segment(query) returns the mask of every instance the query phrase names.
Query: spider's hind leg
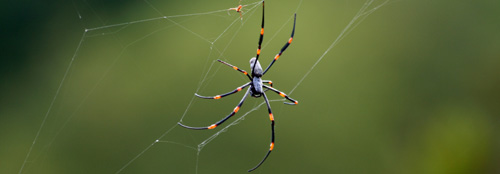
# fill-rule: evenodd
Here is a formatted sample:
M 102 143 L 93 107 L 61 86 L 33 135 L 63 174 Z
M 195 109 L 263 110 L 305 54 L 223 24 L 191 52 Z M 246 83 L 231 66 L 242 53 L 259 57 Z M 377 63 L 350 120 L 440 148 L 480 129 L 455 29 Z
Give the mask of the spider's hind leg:
M 275 136 L 275 130 L 274 132 L 275 124 L 274 117 L 272 113 L 271 107 L 270 106 L 269 101 L 265 94 L 264 92 L 262 95 L 263 96 L 268 108 L 269 116 L 271 123 L 271 140 L 270 147 L 268 151 L 262 160 L 253 168 L 247 171 L 249 172 L 253 171 L 263 164 L 270 154 L 274 148 Z
M 211 99 L 219 99 L 223 97 L 225 97 L 238 92 L 245 88 L 246 87 L 250 85 L 250 82 L 247 83 L 241 86 L 230 92 L 214 96 L 202 96 L 196 93 L 195 92 L 195 96 L 200 97 L 198 98 Z
M 237 113 L 241 107 L 243 103 L 247 97 L 249 93 L 250 89 L 249 88 L 243 97 L 240 102 L 233 110 L 230 114 L 221 120 L 209 126 L 205 127 L 195 127 L 187 126 L 179 122 L 178 121 L 178 125 L 179 125 L 185 128 L 197 130 L 212 129 L 216 128 L 218 126 L 226 121 L 231 117 Z
M 297 105 L 298 103 L 298 101 L 289 97 L 284 93 L 274 88 L 269 86 L 263 85 L 263 87 L 272 91 L 278 94 L 283 97 L 292 102 L 293 103 L 285 102 L 284 103 L 284 104 L 293 105 Z

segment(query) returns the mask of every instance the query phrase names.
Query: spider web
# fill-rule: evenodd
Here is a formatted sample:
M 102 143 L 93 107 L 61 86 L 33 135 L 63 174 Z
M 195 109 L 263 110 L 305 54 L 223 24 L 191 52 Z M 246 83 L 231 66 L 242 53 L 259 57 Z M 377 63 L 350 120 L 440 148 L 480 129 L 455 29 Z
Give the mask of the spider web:
M 269 128 L 255 125 L 268 125 L 267 120 L 257 115 L 262 115 L 265 104 L 261 99 L 247 99 L 240 112 L 216 130 L 207 132 L 187 130 L 176 125 L 178 121 L 195 126 L 206 126 L 221 118 L 236 105 L 242 95 L 238 94 L 216 102 L 197 99 L 192 93 L 213 95 L 229 91 L 247 81 L 246 77 L 215 61 L 221 59 L 248 71 L 248 60 L 254 56 L 260 21 L 261 1 L 243 1 L 243 18 L 228 9 L 237 6 L 236 2 L 228 1 L 220 4 L 202 3 L 193 7 L 168 4 L 174 6 L 167 11 L 157 2 L 144 0 L 139 3 L 142 8 L 149 9 L 149 13 L 131 18 L 122 18 L 113 15 L 124 13 L 134 13 L 135 9 L 105 14 L 98 8 L 107 4 L 96 5 L 88 1 L 73 1 L 74 10 L 83 28 L 75 49 L 66 65 L 49 105 L 38 125 L 33 139 L 17 173 L 39 173 L 41 168 L 48 173 L 62 173 L 73 172 L 50 168 L 52 160 L 65 151 L 60 150 L 72 145 L 79 147 L 89 141 L 104 146 L 117 147 L 116 151 L 103 156 L 113 161 L 94 170 L 72 164 L 72 167 L 87 172 L 118 173 L 142 173 L 147 165 L 153 173 L 164 170 L 176 173 L 205 173 L 229 165 L 244 171 L 254 166 L 264 155 L 268 145 Z M 327 57 L 328 53 L 367 17 L 389 2 L 389 0 L 356 2 L 344 1 L 341 6 L 348 9 L 341 14 L 345 23 L 332 38 L 326 39 L 332 41 L 304 60 L 307 54 L 300 53 L 300 39 L 309 35 L 301 31 L 307 23 L 307 14 L 300 12 L 305 8 L 309 8 L 309 2 L 299 0 L 283 3 L 266 1 L 266 25 L 261 62 L 265 67 L 270 59 L 288 39 L 293 21 L 293 14 L 297 12 L 297 30 L 294 42 L 264 79 L 274 80 L 276 87 L 300 102 L 303 95 L 294 96 L 318 65 Z M 211 148 L 234 146 L 246 149 L 257 145 L 254 157 L 238 154 L 242 160 L 224 160 L 224 148 L 206 150 L 209 143 Z M 219 136 L 231 129 L 236 130 L 236 126 L 250 115 L 256 115 L 239 129 L 253 129 L 254 133 L 244 133 L 249 140 L 231 139 L 239 136 L 235 133 L 224 138 Z M 281 104 L 284 100 L 277 95 L 269 98 L 275 115 L 288 115 L 290 107 Z M 79 141 L 80 135 L 102 134 L 103 131 L 122 132 L 123 137 L 98 136 L 94 139 Z M 146 132 L 127 132 L 131 125 L 140 127 L 143 123 L 155 128 Z M 74 155 L 88 156 L 100 156 L 97 149 L 81 149 Z M 119 146 L 123 144 L 134 144 L 135 139 L 139 141 L 132 150 Z M 89 128 L 85 123 L 104 124 L 98 129 Z M 274 154 L 259 168 L 268 169 Z M 192 167 L 187 170 L 174 167 L 181 163 Z M 174 99 L 176 104 L 159 106 Z M 286 77 L 285 70 L 296 69 Z M 154 92 L 129 92 L 137 89 Z M 200 80 L 187 79 L 182 76 L 196 77 Z M 171 68 L 176 70 L 161 70 L 161 66 Z M 162 112 L 157 113 L 145 112 L 149 109 Z M 156 67 L 143 62 L 156 62 Z M 278 133 L 278 149 L 282 147 Z M 159 122 L 153 119 L 169 117 Z M 170 156 L 176 151 L 183 155 Z M 154 95 L 161 96 L 147 101 Z M 92 130 L 86 133 L 79 133 L 83 130 Z M 190 92 L 176 92 L 182 89 Z M 122 104 L 116 100 L 128 101 Z M 165 167 L 160 167 L 166 163 L 171 163 Z M 134 101 L 139 95 L 140 101 Z

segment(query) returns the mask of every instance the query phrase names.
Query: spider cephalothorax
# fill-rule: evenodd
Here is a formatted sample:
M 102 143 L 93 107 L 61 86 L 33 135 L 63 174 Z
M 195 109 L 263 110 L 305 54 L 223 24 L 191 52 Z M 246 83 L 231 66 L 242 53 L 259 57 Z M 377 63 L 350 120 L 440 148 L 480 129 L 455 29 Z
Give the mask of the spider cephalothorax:
M 260 54 L 264 31 L 264 1 L 262 1 L 263 8 L 261 30 L 258 44 L 257 55 L 250 59 L 251 76 L 246 71 L 239 68 L 221 60 L 216 60 L 246 75 L 250 81 L 232 91 L 227 93 L 214 96 L 202 96 L 195 93 L 196 96 L 201 98 L 208 99 L 219 99 L 226 96 L 236 93 L 249 86 L 250 86 L 237 106 L 233 110 L 230 114 L 221 120 L 209 126 L 205 127 L 193 127 L 187 126 L 179 122 L 178 124 L 183 127 L 191 129 L 201 130 L 208 129 L 213 129 L 223 123 L 238 112 L 243 103 L 249 94 L 253 97 L 263 97 L 267 105 L 269 116 L 271 123 L 271 142 L 270 147 L 267 153 L 261 161 L 253 168 L 248 171 L 250 172 L 258 168 L 267 158 L 273 149 L 274 147 L 275 138 L 274 127 L 275 123 L 273 114 L 270 106 L 269 101 L 265 93 L 268 89 L 278 94 L 291 102 L 291 103 L 286 102 L 284 104 L 295 105 L 299 102 L 289 97 L 284 93 L 272 87 L 273 85 L 270 80 L 262 80 L 262 77 L 282 54 L 292 42 L 294 36 L 295 28 L 296 16 L 295 14 L 293 27 L 290 39 L 286 43 L 265 70 L 263 70 L 258 60 Z M 269 84 L 271 86 L 263 85 L 265 84 Z

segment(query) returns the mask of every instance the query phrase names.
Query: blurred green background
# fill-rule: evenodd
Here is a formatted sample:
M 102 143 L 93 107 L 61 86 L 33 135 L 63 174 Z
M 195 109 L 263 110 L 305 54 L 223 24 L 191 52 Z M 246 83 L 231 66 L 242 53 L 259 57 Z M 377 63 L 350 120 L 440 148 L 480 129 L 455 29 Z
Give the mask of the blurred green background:
M 210 125 L 230 112 L 244 94 L 238 94 L 216 101 L 193 98 L 193 94 L 213 95 L 229 91 L 246 82 L 246 77 L 216 62 L 219 58 L 249 71 L 248 61 L 255 53 L 259 30 L 261 6 L 244 6 L 243 21 L 235 11 L 141 21 L 166 16 L 200 13 L 227 9 L 238 5 L 238 0 L 210 1 L 112 1 L 74 0 L 70 1 L 13 1 L 1 3 L 2 61 L 0 67 L 0 173 L 175 173 L 244 173 L 259 162 L 269 147 L 269 122 L 265 105 L 247 115 L 244 121 L 230 128 L 197 152 L 198 145 L 218 130 L 200 131 L 188 130 L 175 126 L 178 121 L 194 126 Z M 332 49 L 300 84 L 300 79 L 306 74 L 364 4 L 363 0 L 308 1 L 290 0 L 268 0 L 266 4 L 266 28 L 261 63 L 266 66 L 289 37 L 293 13 L 297 12 L 297 30 L 293 43 L 263 79 L 273 80 L 276 88 L 288 93 L 295 88 L 291 96 L 301 103 L 296 106 L 283 105 L 280 100 L 271 103 L 276 120 L 276 146 L 270 157 L 255 173 L 332 173 L 455 174 L 500 173 L 500 46 L 500 1 L 480 1 L 452 0 L 430 1 L 405 0 L 391 1 L 370 15 Z M 262 98 L 248 98 L 236 118 L 262 103 Z M 269 93 L 270 99 L 281 99 L 277 95 Z M 370 9 L 383 2 L 376 0 Z M 257 2 L 243 0 L 242 5 Z M 37 142 L 31 145 L 38 133 Z M 151 145 L 158 138 L 160 142 Z M 63 77 L 64 82 L 58 92 Z

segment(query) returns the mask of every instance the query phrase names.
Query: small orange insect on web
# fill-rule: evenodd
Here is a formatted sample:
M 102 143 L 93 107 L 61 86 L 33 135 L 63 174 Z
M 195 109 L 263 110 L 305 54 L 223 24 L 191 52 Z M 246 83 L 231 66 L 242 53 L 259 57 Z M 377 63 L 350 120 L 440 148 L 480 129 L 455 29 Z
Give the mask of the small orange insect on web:
M 233 10 L 237 12 L 238 13 L 239 13 L 241 21 L 242 19 L 242 12 L 244 11 L 240 10 L 247 5 L 241 5 L 241 0 L 239 2 L 240 5 L 236 6 L 238 7 L 230 8 L 228 10 L 228 15 L 230 10 L 231 11 Z

